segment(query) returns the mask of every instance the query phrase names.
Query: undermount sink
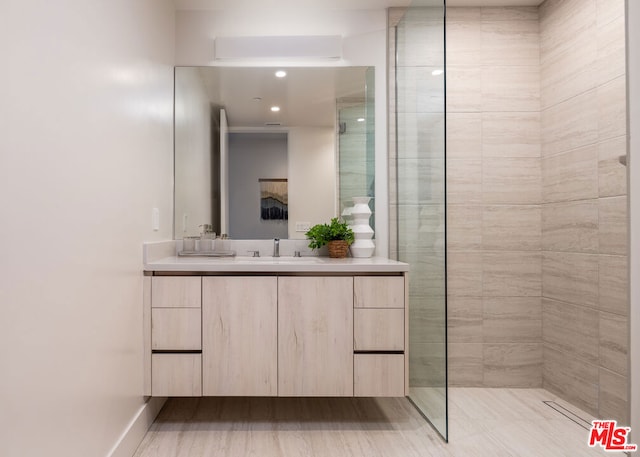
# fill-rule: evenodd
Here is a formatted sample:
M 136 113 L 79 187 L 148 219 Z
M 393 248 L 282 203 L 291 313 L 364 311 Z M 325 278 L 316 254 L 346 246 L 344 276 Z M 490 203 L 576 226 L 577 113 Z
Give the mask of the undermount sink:
M 312 263 L 316 263 L 321 261 L 319 257 L 311 256 L 300 257 L 286 256 L 275 257 L 269 256 L 254 257 L 248 256 L 236 256 L 234 259 L 235 262 L 246 263 L 259 263 L 263 262 L 282 263 L 296 263 L 301 262 Z

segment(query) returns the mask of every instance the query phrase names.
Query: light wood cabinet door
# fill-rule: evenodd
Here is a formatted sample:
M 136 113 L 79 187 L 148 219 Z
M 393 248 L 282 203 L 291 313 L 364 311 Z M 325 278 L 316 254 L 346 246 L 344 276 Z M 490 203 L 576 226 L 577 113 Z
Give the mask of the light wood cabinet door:
M 201 350 L 201 309 L 197 308 L 152 308 L 152 350 Z
M 354 279 L 354 306 L 357 308 L 405 308 L 405 284 L 404 277 L 400 276 L 356 276 Z
M 154 276 L 152 279 L 152 307 L 157 308 L 177 308 L 181 307 L 192 308 L 200 308 L 201 304 L 201 276 Z
M 377 308 L 373 309 L 357 308 L 354 311 L 354 351 L 404 351 L 405 337 L 404 309 L 383 309 Z
M 401 397 L 405 395 L 404 369 L 405 357 L 403 354 L 355 354 L 354 359 L 354 396 L 375 397 Z
M 295 277 L 278 277 L 278 396 L 353 396 L 353 277 Z
M 277 277 L 228 277 L 203 277 L 203 354 L 203 396 L 277 396 Z
M 180 354 L 152 354 L 152 395 L 161 397 L 170 396 L 202 396 L 202 388 L 201 354 L 195 354 L 184 353 Z

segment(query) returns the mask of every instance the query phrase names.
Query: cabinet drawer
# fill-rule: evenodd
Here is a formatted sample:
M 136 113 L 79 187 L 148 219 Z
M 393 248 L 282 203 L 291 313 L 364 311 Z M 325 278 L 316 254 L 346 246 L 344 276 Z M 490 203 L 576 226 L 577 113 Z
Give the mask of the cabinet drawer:
M 404 343 L 405 339 L 404 334 L 405 325 L 404 320 L 404 309 L 354 309 L 354 350 L 359 351 L 400 351 L 404 350 Z
M 403 354 L 354 354 L 354 396 L 361 397 L 400 397 L 405 396 L 404 387 L 405 387 L 404 378 L 405 368 Z
M 166 396 L 202 396 L 201 354 L 153 354 L 152 359 L 152 395 L 161 397 Z
M 202 348 L 201 343 L 201 310 L 197 308 L 153 308 L 152 313 L 152 350 L 199 350 Z
M 404 277 L 400 276 L 356 276 L 354 279 L 354 307 L 359 308 L 405 308 L 405 302 Z
M 197 276 L 190 277 L 184 276 L 154 276 L 152 279 L 152 307 L 157 308 L 201 308 L 201 277 Z

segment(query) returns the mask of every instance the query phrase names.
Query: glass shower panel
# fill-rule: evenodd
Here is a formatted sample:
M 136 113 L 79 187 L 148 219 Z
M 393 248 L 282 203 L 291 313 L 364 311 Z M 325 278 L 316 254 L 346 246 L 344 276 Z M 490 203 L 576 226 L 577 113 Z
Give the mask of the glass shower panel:
M 398 259 L 410 263 L 409 319 L 410 399 L 421 412 L 446 439 L 447 435 L 447 357 L 446 330 L 445 147 L 445 102 L 444 1 L 413 1 L 396 27 L 396 136 L 397 196 L 397 247 Z
M 365 75 L 366 85 L 364 92 L 364 98 L 342 98 L 337 100 L 338 130 L 337 148 L 338 154 L 338 171 L 339 199 L 338 206 L 339 212 L 345 220 L 350 221 L 349 212 L 353 204 L 353 197 L 375 196 L 375 137 L 374 133 L 375 119 L 374 109 L 375 105 L 374 68 L 367 68 Z M 372 214 L 370 221 L 371 227 L 375 229 L 374 199 L 372 198 L 369 203 Z

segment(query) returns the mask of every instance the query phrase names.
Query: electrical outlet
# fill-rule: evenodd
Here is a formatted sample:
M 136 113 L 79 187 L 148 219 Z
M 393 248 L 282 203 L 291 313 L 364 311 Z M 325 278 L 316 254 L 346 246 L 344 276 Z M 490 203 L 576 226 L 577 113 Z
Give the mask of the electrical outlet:
M 296 222 L 295 227 L 296 232 L 307 232 L 311 227 L 311 226 L 310 222 Z

